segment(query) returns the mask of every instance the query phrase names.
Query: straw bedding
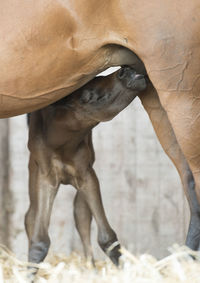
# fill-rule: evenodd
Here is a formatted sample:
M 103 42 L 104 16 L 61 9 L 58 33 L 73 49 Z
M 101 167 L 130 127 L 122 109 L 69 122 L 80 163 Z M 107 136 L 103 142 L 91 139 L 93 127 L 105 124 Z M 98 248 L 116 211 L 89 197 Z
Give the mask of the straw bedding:
M 94 267 L 88 262 L 85 261 L 80 255 L 74 254 L 68 257 L 60 255 L 50 255 L 45 262 L 35 266 L 40 268 L 34 282 L 45 283 L 45 282 L 58 283 L 68 283 L 66 282 L 75 283 L 142 283 L 150 282 L 155 283 L 177 283 L 182 282 L 195 283 L 200 282 L 200 259 L 198 254 L 185 247 L 174 246 L 174 247 L 170 249 L 171 253 L 169 256 L 159 261 L 150 255 L 146 254 L 137 257 L 122 248 L 123 255 L 121 261 L 121 266 L 117 268 L 108 260 L 104 262 L 96 262 L 96 266 Z M 30 270 L 27 269 L 28 263 L 19 261 L 15 256 L 4 247 L 0 245 L 0 282 L 23 283 L 30 281 Z

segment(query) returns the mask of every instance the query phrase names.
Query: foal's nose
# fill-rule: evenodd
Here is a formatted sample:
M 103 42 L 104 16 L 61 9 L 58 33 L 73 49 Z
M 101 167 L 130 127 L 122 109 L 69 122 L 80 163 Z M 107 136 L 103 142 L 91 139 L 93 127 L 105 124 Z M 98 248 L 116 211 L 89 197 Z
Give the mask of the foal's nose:
M 146 77 L 142 74 L 136 74 L 135 76 L 135 80 L 145 79 L 144 78 Z
M 118 72 L 118 77 L 119 79 L 123 79 L 132 74 L 136 74 L 136 71 L 128 66 L 123 66 L 125 67 L 121 67 L 121 68 Z
M 118 72 L 118 78 L 121 79 L 130 78 L 131 76 L 132 80 L 134 78 L 135 80 L 139 80 L 144 78 L 145 76 L 142 74 L 137 74 L 136 70 L 128 66 L 123 66 L 125 67 L 121 67 L 121 68 Z
M 124 66 L 119 70 L 117 75 L 120 80 L 122 80 L 124 85 L 128 88 L 134 90 L 141 91 L 145 89 L 147 85 L 147 83 L 144 75 L 142 74 L 138 74 L 135 69 L 132 68 L 128 66 Z

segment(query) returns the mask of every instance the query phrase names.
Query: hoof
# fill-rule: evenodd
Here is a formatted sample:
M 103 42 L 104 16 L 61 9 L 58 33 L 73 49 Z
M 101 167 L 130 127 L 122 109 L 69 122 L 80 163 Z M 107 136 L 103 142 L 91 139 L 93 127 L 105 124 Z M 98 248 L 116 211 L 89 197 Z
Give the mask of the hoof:
M 120 245 L 118 241 L 117 241 L 112 244 L 106 249 L 106 253 L 113 263 L 117 266 L 119 265 L 119 259 L 121 255 L 120 249 Z

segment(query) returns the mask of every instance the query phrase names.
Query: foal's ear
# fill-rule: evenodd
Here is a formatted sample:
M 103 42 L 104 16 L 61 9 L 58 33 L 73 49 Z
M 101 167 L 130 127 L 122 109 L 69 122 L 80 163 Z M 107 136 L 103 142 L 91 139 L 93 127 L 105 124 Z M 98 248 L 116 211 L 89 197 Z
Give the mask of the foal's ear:
M 84 103 L 88 103 L 90 100 L 92 96 L 92 95 L 91 91 L 90 91 L 86 89 L 82 92 L 84 93 L 81 95 L 81 102 Z

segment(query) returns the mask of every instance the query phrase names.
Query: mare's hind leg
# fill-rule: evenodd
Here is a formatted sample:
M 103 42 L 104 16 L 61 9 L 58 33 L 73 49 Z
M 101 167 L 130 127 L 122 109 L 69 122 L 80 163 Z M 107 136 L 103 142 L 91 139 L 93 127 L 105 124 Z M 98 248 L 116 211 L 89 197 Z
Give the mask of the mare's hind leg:
M 193 97 L 184 95 L 180 96 L 177 94 L 176 102 L 178 107 L 174 107 L 173 103 L 168 103 L 167 110 L 168 116 L 172 125 L 178 141 L 180 145 L 185 157 L 187 160 L 195 181 L 195 190 L 197 195 L 198 203 L 200 203 L 200 121 L 199 119 L 200 107 L 197 113 L 195 105 L 193 108 L 193 103 L 195 100 Z M 192 216 L 190 227 L 195 239 L 200 240 L 200 223 L 199 219 L 200 217 L 200 213 L 199 208 L 195 215 L 192 211 Z M 198 244 L 198 250 L 199 248 L 199 242 Z M 198 101 L 197 104 L 198 107 Z
M 200 206 L 197 200 L 193 175 L 178 143 L 171 125 L 165 110 L 163 109 L 156 91 L 151 84 L 148 87 L 147 91 L 143 92 L 139 97 L 144 107 L 148 114 L 154 128 L 156 134 L 164 150 L 168 156 L 174 164 L 180 176 L 185 194 L 187 198 L 189 204 L 190 210 L 191 215 L 189 228 L 186 241 L 186 245 L 195 250 L 197 250 L 200 239 Z
M 156 53 L 151 53 L 145 45 L 145 49 L 146 53 L 142 55 L 147 71 L 152 82 L 158 93 L 161 103 L 167 114 L 177 140 L 192 172 L 195 183 L 195 189 L 198 201 L 200 204 L 200 78 L 200 52 L 199 45 L 196 44 L 196 39 L 199 35 L 199 30 L 191 27 L 191 32 L 190 37 L 184 37 L 179 33 L 173 34 L 170 39 L 165 41 L 160 40 Z M 199 241 L 200 228 L 199 221 L 196 222 L 199 224 L 190 225 L 194 227 L 196 236 Z
M 92 214 L 83 196 L 78 192 L 77 191 L 74 201 L 74 216 L 76 227 L 81 239 L 83 245 L 85 257 L 93 262 L 94 262 L 92 250 L 90 234 L 91 232 L 91 228 Z

